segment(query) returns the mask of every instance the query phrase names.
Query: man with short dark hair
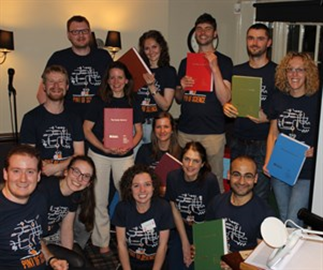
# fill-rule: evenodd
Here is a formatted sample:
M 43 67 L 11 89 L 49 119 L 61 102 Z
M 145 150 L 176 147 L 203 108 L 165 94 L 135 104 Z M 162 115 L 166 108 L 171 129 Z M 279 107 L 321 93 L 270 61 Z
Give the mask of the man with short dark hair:
M 268 27 L 262 23 L 257 23 L 249 27 L 246 36 L 246 46 L 249 57 L 249 61 L 239 65 L 234 66 L 232 75 L 236 75 L 262 78 L 261 101 L 261 105 L 258 118 L 250 117 L 238 117 L 238 110 L 230 103 L 226 103 L 223 108 L 225 115 L 231 118 L 236 118 L 234 122 L 234 126 L 232 139 L 230 143 L 231 155 L 232 160 L 236 157 L 242 155 L 249 155 L 254 159 L 257 165 L 258 181 L 255 187 L 254 192 L 263 199 L 268 200 L 270 189 L 270 179 L 262 173 L 262 167 L 264 163 L 266 151 L 266 142 L 269 129 L 269 121 L 267 117 L 271 99 L 275 90 L 274 82 L 275 70 L 277 65 L 268 58 L 268 49 L 272 46 L 272 41 Z
M 85 17 L 78 15 L 70 18 L 67 22 L 67 36 L 72 46 L 54 53 L 47 62 L 46 67 L 53 65 L 61 65 L 67 70 L 70 82 L 70 85 L 68 93 L 65 98 L 66 106 L 81 117 L 82 122 L 83 121 L 86 110 L 92 98 L 97 92 L 105 71 L 110 63 L 112 62 L 112 58 L 106 50 L 95 48 L 90 46 L 91 36 L 91 30 L 89 22 Z M 37 94 L 38 103 L 45 103 L 46 97 L 41 84 Z
M 260 226 L 263 220 L 269 216 L 275 216 L 274 212 L 265 201 L 256 195 L 253 191 L 254 186 L 257 182 L 258 178 L 257 167 L 253 159 L 247 156 L 239 156 L 231 162 L 230 170 L 228 172 L 228 178 L 230 182 L 231 191 L 224 193 L 213 198 L 206 211 L 206 220 L 213 220 L 223 218 L 226 220 L 226 226 L 229 251 L 237 251 L 251 249 L 255 247 L 258 243 L 258 239 L 261 239 L 260 230 Z
M 40 180 L 41 164 L 40 156 L 35 148 L 27 145 L 22 145 L 14 148 L 8 153 L 3 171 L 3 177 L 6 183 L 0 193 L 0 268 L 17 270 L 22 269 L 47 269 L 46 264 L 50 265 L 53 269 L 61 270 L 68 269 L 67 261 L 59 260 L 50 253 L 45 244 L 41 242 L 41 238 L 47 230 L 47 206 L 46 199 L 40 192 L 35 191 L 37 184 Z
M 20 136 L 21 143 L 34 146 L 39 150 L 43 162 L 42 173 L 47 176 L 62 176 L 64 171 L 67 167 L 71 158 L 75 155 L 84 155 L 84 138 L 82 124 L 79 117 L 64 107 L 64 98 L 69 87 L 67 71 L 61 66 L 54 65 L 46 68 L 43 74 L 43 90 L 46 95 L 46 99 L 45 103 L 38 106 L 24 115 L 21 127 Z
M 214 92 L 188 91 L 184 91 L 188 87 L 192 87 L 194 82 L 193 78 L 185 75 L 187 59 L 182 60 L 179 68 L 178 75 L 180 82 L 175 94 L 176 101 L 181 104 L 181 113 L 179 119 L 178 130 L 178 140 L 181 147 L 184 147 L 187 142 L 194 141 L 198 141 L 206 148 L 208 160 L 211 166 L 213 172 L 217 177 L 221 191 L 223 191 L 223 163 L 224 147 L 226 142 L 225 135 L 225 120 L 222 108 L 223 104 L 227 103 L 231 98 L 231 81 L 233 64 L 231 59 L 217 51 L 212 42 L 217 38 L 217 26 L 216 21 L 210 14 L 204 13 L 195 21 L 195 37 L 199 47 L 199 53 L 204 53 L 206 59 L 208 60 L 210 68 L 214 78 Z

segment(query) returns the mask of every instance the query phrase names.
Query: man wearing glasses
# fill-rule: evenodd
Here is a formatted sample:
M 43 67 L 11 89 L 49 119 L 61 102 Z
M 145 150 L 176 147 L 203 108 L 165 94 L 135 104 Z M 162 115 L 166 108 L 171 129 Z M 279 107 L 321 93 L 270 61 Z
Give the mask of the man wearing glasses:
M 97 92 L 101 82 L 104 72 L 112 61 L 112 59 L 107 51 L 90 46 L 92 36 L 89 22 L 84 16 L 72 16 L 67 22 L 67 36 L 72 45 L 71 47 L 55 52 L 48 61 L 46 67 L 53 65 L 60 65 L 66 68 L 69 76 L 70 84 L 68 93 L 65 98 L 65 101 L 68 108 L 77 113 L 83 121 L 86 109 L 92 98 Z M 38 103 L 44 103 L 46 96 L 41 85 L 40 85 L 37 95 Z
M 260 230 L 260 226 L 263 220 L 269 216 L 275 216 L 275 214 L 266 202 L 255 194 L 254 195 L 253 189 L 258 180 L 257 167 L 253 159 L 247 156 L 239 156 L 231 162 L 230 170 L 228 172 L 228 178 L 230 182 L 231 191 L 225 193 L 217 196 L 211 201 L 206 212 L 206 220 L 211 220 L 225 218 L 228 243 L 229 250 L 233 252 L 236 251 L 251 249 L 257 246 L 259 238 L 261 240 Z

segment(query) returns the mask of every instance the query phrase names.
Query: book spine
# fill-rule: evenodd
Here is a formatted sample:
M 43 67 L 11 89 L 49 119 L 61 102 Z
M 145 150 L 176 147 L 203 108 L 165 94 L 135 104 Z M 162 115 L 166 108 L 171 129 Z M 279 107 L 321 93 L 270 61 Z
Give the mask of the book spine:
M 144 61 L 135 47 L 132 47 L 133 52 L 134 51 L 138 58 L 141 62 L 145 68 L 147 72 L 147 73 L 152 74 L 152 73 Z

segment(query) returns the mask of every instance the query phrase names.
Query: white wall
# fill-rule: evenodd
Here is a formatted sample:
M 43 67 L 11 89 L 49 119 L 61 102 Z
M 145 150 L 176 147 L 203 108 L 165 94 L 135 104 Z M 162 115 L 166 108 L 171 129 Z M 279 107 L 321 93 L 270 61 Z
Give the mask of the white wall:
M 156 29 L 162 32 L 169 44 L 171 55 L 172 63 L 177 69 L 180 59 L 184 58 L 187 51 L 186 39 L 189 31 L 193 26 L 196 19 L 201 13 L 208 12 L 215 16 L 218 22 L 218 27 L 220 38 L 219 50 L 234 58 L 235 18 L 233 11 L 233 6 L 236 0 L 117 0 L 84 0 L 80 1 L 70 0 L 0 0 L 0 29 L 14 31 L 15 51 L 9 53 L 6 62 L 0 66 L 0 134 L 11 132 L 7 86 L 8 82 L 7 69 L 11 67 L 15 69 L 14 86 L 17 91 L 18 127 L 25 112 L 36 106 L 37 102 L 35 97 L 41 74 L 47 60 L 53 51 L 71 46 L 66 37 L 66 20 L 76 14 L 83 15 L 89 19 L 92 29 L 96 33 L 96 37 L 105 40 L 107 30 L 120 30 L 121 34 L 123 50 L 118 53 L 117 58 L 131 46 L 137 46 L 139 36 L 145 31 L 152 29 Z M 177 116 L 178 112 L 178 106 L 171 111 Z

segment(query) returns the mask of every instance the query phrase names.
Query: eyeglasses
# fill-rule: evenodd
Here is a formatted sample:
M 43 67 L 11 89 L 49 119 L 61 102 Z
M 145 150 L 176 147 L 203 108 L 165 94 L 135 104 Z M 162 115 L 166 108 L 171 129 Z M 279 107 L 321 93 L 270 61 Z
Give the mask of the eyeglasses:
M 73 167 L 70 167 L 71 170 L 73 175 L 78 178 L 81 176 L 81 180 L 85 182 L 89 182 L 91 180 L 92 176 L 91 174 L 86 174 L 80 173 L 82 172 L 78 169 Z
M 77 30 L 71 30 L 69 31 L 72 35 L 77 36 L 75 35 L 85 34 L 89 34 L 90 30 L 91 29 L 81 29 Z
M 231 173 L 231 178 L 234 180 L 239 180 L 243 177 L 245 181 L 252 181 L 254 180 L 256 176 L 251 173 L 247 173 L 243 175 L 240 173 L 235 171 Z
M 307 70 L 304 68 L 287 68 L 286 70 L 288 74 L 291 74 L 295 72 L 297 74 L 302 74 Z

